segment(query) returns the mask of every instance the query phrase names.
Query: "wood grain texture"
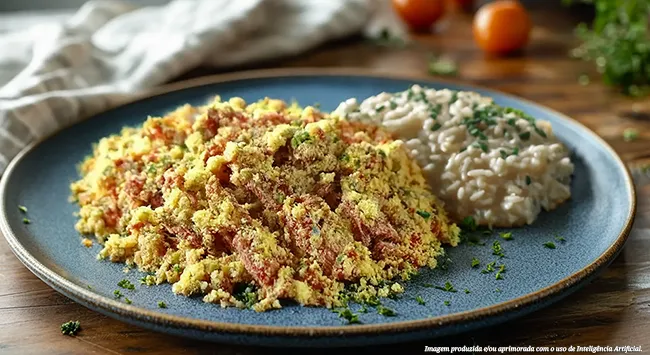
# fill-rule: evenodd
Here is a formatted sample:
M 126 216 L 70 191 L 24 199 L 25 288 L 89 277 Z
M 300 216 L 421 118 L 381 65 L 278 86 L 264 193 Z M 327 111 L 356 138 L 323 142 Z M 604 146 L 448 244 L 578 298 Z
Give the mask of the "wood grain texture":
M 532 100 L 574 117 L 608 141 L 623 158 L 633 166 L 650 161 L 650 101 L 628 100 L 593 80 L 589 86 L 578 85 L 577 78 L 580 74 L 595 74 L 590 65 L 568 59 L 566 53 L 576 42 L 570 32 L 576 21 L 565 11 L 540 7 L 532 13 L 536 25 L 529 48 L 523 55 L 507 58 L 487 58 L 476 49 L 471 38 L 471 16 L 458 14 L 452 16 L 439 34 L 418 37 L 416 46 L 402 49 L 382 48 L 354 39 L 328 46 L 296 58 L 262 64 L 255 67 L 358 67 L 380 69 L 390 72 L 427 75 L 426 65 L 429 52 L 443 53 L 459 61 L 460 67 L 460 80 L 489 87 Z M 594 345 L 638 345 L 650 349 L 650 196 L 650 178 L 638 173 L 639 206 L 636 223 L 625 249 L 602 276 L 573 295 L 551 307 L 498 327 L 447 338 L 380 348 L 397 353 L 421 353 L 425 345 L 522 345 L 545 346 Z M 13 255 L 3 238 L 0 242 L 0 280 L 4 286 L 0 291 L 0 353 L 35 354 L 253 354 L 261 352 L 275 354 L 305 354 L 305 350 L 267 349 L 196 342 L 149 331 L 120 322 L 86 309 L 54 291 L 31 274 Z M 71 319 L 81 321 L 83 330 L 75 338 L 61 335 L 59 325 Z M 622 133 L 625 128 L 638 128 L 642 137 L 634 142 L 624 142 Z M 198 69 L 180 79 L 216 72 L 209 69 Z M 335 350 L 340 354 L 357 354 L 359 349 Z M 311 354 L 325 354 L 333 351 L 307 350 Z

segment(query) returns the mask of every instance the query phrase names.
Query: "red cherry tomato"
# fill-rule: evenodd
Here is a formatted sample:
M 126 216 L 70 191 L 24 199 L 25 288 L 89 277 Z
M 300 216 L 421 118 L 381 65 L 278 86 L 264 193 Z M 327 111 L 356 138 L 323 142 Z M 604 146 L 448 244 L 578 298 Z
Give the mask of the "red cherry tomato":
M 421 32 L 429 30 L 444 14 L 446 9 L 445 4 L 445 0 L 392 0 L 393 6 L 397 13 L 402 19 L 411 29 L 411 30 Z
M 473 33 L 475 41 L 480 48 L 487 53 L 496 54 L 506 54 L 522 48 L 527 44 L 532 25 L 529 16 L 525 9 L 518 1 L 512 0 L 499 0 L 487 4 L 481 7 L 477 12 L 473 21 Z

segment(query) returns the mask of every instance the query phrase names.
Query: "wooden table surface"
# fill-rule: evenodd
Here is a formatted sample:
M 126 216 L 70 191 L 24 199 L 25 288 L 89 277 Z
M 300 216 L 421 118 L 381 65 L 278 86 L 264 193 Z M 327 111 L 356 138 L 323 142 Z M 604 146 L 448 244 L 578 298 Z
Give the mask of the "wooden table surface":
M 447 27 L 437 34 L 418 37 L 419 45 L 413 48 L 379 48 L 366 42 L 355 40 L 333 44 L 295 58 L 265 64 L 260 67 L 359 67 L 381 69 L 389 72 L 427 75 L 426 65 L 429 51 L 435 50 L 459 61 L 460 69 L 459 80 L 500 90 L 535 101 L 576 118 L 609 142 L 633 168 L 650 156 L 650 100 L 630 100 L 619 95 L 594 80 L 587 86 L 578 85 L 577 77 L 582 73 L 594 75 L 593 66 L 567 58 L 567 52 L 576 43 L 571 31 L 576 20 L 565 10 L 546 7 L 533 10 L 534 29 L 531 42 L 524 55 L 510 58 L 487 58 L 476 49 L 471 38 L 471 15 L 452 15 Z M 519 345 L 523 346 L 634 345 L 650 350 L 650 190 L 649 180 L 642 177 L 637 180 L 638 208 L 636 223 L 625 249 L 602 276 L 573 295 L 548 308 L 498 327 L 447 338 L 383 347 L 397 353 L 422 352 L 424 345 Z M 52 290 L 27 270 L 10 251 L 4 239 L 0 238 L 0 279 L 4 287 L 0 291 L 0 353 L 35 354 L 110 354 L 143 353 L 168 354 L 202 354 L 305 353 L 305 351 L 267 349 L 196 342 L 153 332 L 123 323 L 89 310 Z M 71 319 L 80 320 L 83 330 L 75 337 L 62 336 L 58 326 Z M 625 142 L 622 135 L 623 129 L 637 127 L 642 133 L 637 141 Z M 336 349 L 339 354 L 357 353 L 359 349 Z M 213 72 L 204 68 L 183 77 Z M 331 353 L 327 351 L 309 350 L 309 353 Z

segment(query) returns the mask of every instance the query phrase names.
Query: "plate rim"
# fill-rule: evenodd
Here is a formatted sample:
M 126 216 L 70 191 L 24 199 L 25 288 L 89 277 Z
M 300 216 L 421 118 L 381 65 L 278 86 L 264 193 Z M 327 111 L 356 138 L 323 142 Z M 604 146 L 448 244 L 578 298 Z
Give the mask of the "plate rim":
M 45 266 L 24 248 L 18 237 L 10 228 L 4 204 L 9 178 L 22 159 L 37 146 L 54 136 L 75 125 L 82 123 L 85 119 L 57 130 L 51 134 L 26 146 L 9 163 L 0 181 L 0 231 L 19 260 L 33 273 L 55 289 L 62 289 L 61 293 L 69 293 L 108 314 L 114 314 L 128 319 L 159 326 L 249 335 L 284 336 L 311 336 L 376 335 L 382 333 L 407 332 L 438 329 L 457 324 L 476 322 L 489 317 L 508 314 L 546 299 L 550 299 L 595 274 L 599 269 L 608 265 L 623 247 L 630 233 L 636 214 L 637 197 L 634 183 L 628 167 L 613 148 L 603 139 L 590 129 L 578 121 L 556 110 L 515 95 L 467 82 L 406 73 L 394 73 L 390 74 L 377 70 L 357 68 L 331 68 L 304 67 L 249 70 L 204 76 L 165 85 L 137 93 L 129 100 L 119 105 L 91 116 L 97 116 L 149 98 L 185 89 L 207 85 L 255 79 L 320 76 L 330 77 L 345 76 L 379 79 L 422 81 L 445 85 L 460 85 L 470 90 L 479 89 L 487 95 L 497 95 L 518 101 L 549 113 L 589 135 L 610 154 L 623 174 L 630 202 L 625 224 L 613 243 L 592 262 L 576 272 L 548 286 L 517 298 L 480 308 L 423 319 L 374 324 L 327 326 L 282 326 L 219 322 L 161 313 L 122 303 L 94 293 L 69 281 L 59 274 Z

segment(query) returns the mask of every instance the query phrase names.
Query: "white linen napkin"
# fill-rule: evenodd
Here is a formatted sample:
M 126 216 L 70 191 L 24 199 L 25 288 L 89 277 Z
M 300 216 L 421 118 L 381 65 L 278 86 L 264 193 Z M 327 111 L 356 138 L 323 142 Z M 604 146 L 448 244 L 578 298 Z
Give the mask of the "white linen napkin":
M 395 34 L 405 34 L 404 27 L 390 9 L 390 0 L 176 0 L 164 6 L 139 8 L 122 1 L 91 1 L 70 16 L 60 15 L 55 19 L 25 28 L 0 32 L 0 175 L 9 162 L 20 150 L 33 141 L 49 135 L 61 128 L 129 100 L 140 90 L 159 85 L 199 65 L 223 68 L 266 59 L 298 54 L 328 41 L 360 32 L 372 37 L 385 28 Z

